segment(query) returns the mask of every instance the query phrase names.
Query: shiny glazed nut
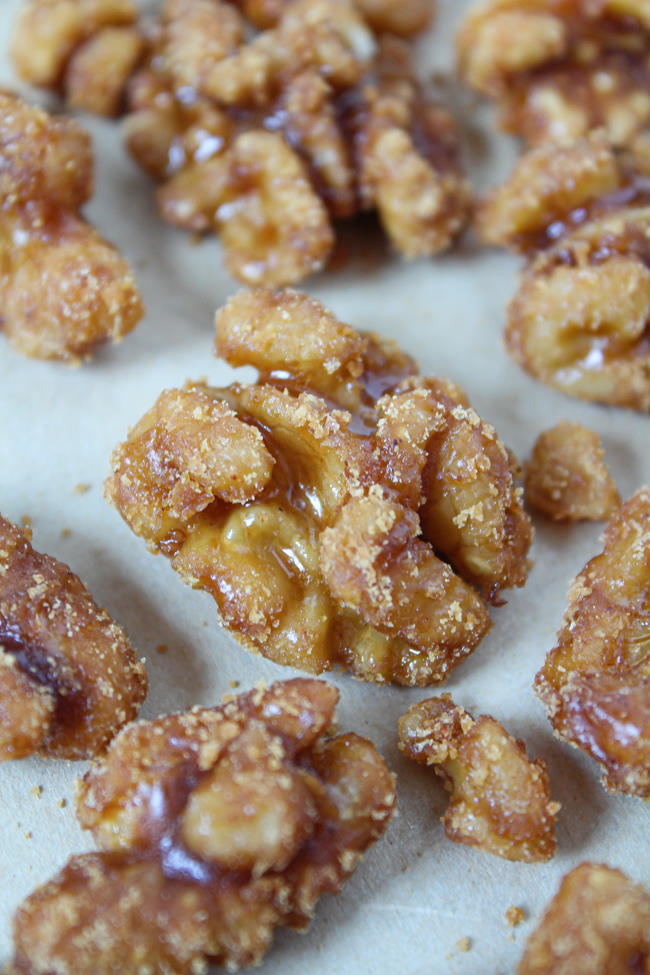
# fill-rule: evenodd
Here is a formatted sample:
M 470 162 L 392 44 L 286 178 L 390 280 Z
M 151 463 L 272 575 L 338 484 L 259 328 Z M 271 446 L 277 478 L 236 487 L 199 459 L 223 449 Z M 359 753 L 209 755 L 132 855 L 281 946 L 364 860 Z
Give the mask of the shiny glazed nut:
M 505 245 L 528 256 L 517 294 L 509 307 L 505 337 L 508 352 L 529 374 L 555 388 L 580 398 L 650 412 L 650 155 L 642 139 L 624 153 L 616 153 L 600 134 L 578 142 L 532 150 L 522 158 L 509 181 L 486 198 L 479 215 L 479 232 L 488 243 Z
M 522 742 L 515 739 L 491 716 L 482 715 L 475 719 L 446 694 L 411 706 L 399 721 L 399 749 L 414 761 L 433 768 L 442 778 L 451 795 L 449 806 L 442 820 L 448 838 L 513 861 L 538 862 L 551 859 L 555 852 L 555 819 L 560 805 L 551 801 L 549 780 L 543 759 L 529 760 Z
M 650 893 L 642 886 L 631 881 L 620 870 L 585 861 L 565 876 L 557 893 L 550 903 L 538 927 L 528 940 L 524 954 L 517 970 L 519 975 L 644 975 L 650 972 Z
M 407 37 L 424 30 L 431 22 L 435 8 L 435 0 L 355 0 L 356 5 L 368 25 L 377 33 L 389 33 L 400 36 Z M 293 0 L 242 0 L 240 5 L 244 11 L 246 16 L 256 27 L 263 29 L 276 25 L 286 8 Z
M 547 708 L 549 718 L 558 736 L 586 752 L 602 766 L 605 786 L 611 792 L 650 797 L 650 487 L 641 489 L 615 513 L 605 530 L 603 552 L 591 560 L 574 581 L 569 591 L 567 612 L 556 646 L 549 654 L 535 681 L 535 690 Z
M 123 630 L 94 601 L 79 579 L 65 565 L 32 549 L 28 536 L 0 516 L 0 760 L 18 759 L 34 754 L 56 758 L 81 759 L 100 754 L 120 728 L 135 717 L 146 695 L 146 675 Z
M 215 389 L 200 383 L 164 392 L 113 455 L 114 474 L 106 483 L 106 494 L 135 533 L 169 557 L 184 581 L 213 595 L 224 623 L 247 648 L 282 663 L 317 673 L 339 664 L 366 680 L 421 685 L 439 681 L 477 645 L 491 623 L 483 596 L 497 603 L 499 590 L 524 583 L 532 531 L 515 484 L 511 459 L 492 427 L 480 419 L 454 384 L 420 378 L 410 357 L 376 335 L 358 333 L 304 294 L 261 290 L 239 293 L 217 314 L 217 350 L 232 366 L 251 365 L 261 373 L 257 383 Z
M 525 498 L 528 505 L 554 521 L 597 520 L 607 519 L 620 503 L 620 497 L 605 461 L 605 456 L 600 437 L 594 432 L 576 423 L 564 421 L 538 435 L 531 457 L 525 466 Z
M 262 961 L 277 927 L 307 928 L 321 894 L 338 892 L 365 852 L 385 832 L 395 805 L 394 778 L 371 742 L 352 734 L 329 736 L 338 694 L 335 689 L 319 680 L 296 679 L 226 699 L 223 705 L 132 724 L 117 737 L 103 760 L 90 769 L 81 782 L 77 810 L 81 825 L 91 830 L 103 853 L 74 857 L 52 882 L 36 891 L 18 910 L 14 925 L 15 945 L 14 972 L 29 975 L 107 975 L 118 971 L 124 975 L 186 975 L 207 970 L 208 962 L 220 963 L 230 971 Z
M 0 276 L 0 326 L 15 350 L 32 357 L 76 362 L 89 356 L 100 344 L 119 340 L 135 327 L 144 311 L 130 266 L 80 215 L 80 207 L 92 196 L 92 154 L 89 136 L 72 120 L 54 117 L 9 95 L 0 94 L 0 191 L 3 199 L 0 214 L 2 269 Z
M 461 74 L 474 89 L 496 100 L 502 127 L 532 143 L 580 138 L 595 129 L 603 129 L 612 141 L 621 146 L 648 126 L 650 119 L 650 14 L 643 0 L 501 0 L 485 0 L 471 9 L 458 34 L 458 52 Z

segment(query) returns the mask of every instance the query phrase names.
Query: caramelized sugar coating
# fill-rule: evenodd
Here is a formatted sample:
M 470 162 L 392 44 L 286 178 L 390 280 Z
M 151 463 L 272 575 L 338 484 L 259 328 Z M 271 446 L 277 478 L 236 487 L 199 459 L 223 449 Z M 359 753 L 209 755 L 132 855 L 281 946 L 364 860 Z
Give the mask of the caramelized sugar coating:
M 528 505 L 554 521 L 605 520 L 615 511 L 621 500 L 607 465 L 601 439 L 596 433 L 577 423 L 563 421 L 541 433 L 534 444 L 532 455 L 525 468 L 525 497 Z
M 510 356 L 534 377 L 572 396 L 648 412 L 650 407 L 650 154 L 642 139 L 626 153 L 615 153 L 601 134 L 566 145 L 541 147 L 523 156 L 509 181 L 486 198 L 479 217 L 479 229 L 487 243 L 505 245 L 526 255 L 527 263 L 516 295 L 509 308 L 505 339 Z
M 258 6 L 244 4 L 243 11 L 219 0 L 166 0 L 152 38 L 150 58 L 130 84 L 130 111 L 125 122 L 126 145 L 137 162 L 160 184 L 157 199 L 164 220 L 194 232 L 218 231 L 225 248 L 228 270 L 244 283 L 276 286 L 297 283 L 326 264 L 336 240 L 333 221 L 375 208 L 393 245 L 406 257 L 430 255 L 448 247 L 466 220 L 470 190 L 460 170 L 455 126 L 449 114 L 433 103 L 415 77 L 407 44 L 389 33 L 376 38 L 351 0 L 302 0 L 278 4 L 270 27 L 250 38 L 250 18 L 259 23 Z
M 92 194 L 92 152 L 89 137 L 74 121 L 50 116 L 12 96 L 0 93 L 0 178 L 2 235 L 1 239 L 2 271 L 0 278 L 0 326 L 16 350 L 30 357 L 76 362 L 89 356 L 96 347 L 108 341 L 118 341 L 133 329 L 142 316 L 143 306 L 128 262 L 81 217 L 79 210 Z
M 104 759 L 88 771 L 81 784 L 77 809 L 81 825 L 91 830 L 103 853 L 74 857 L 52 882 L 36 891 L 19 909 L 15 919 L 15 972 L 33 975 L 102 975 L 119 971 L 125 975 L 183 975 L 206 970 L 208 962 L 220 963 L 230 971 L 262 961 L 277 927 L 307 928 L 321 894 L 338 892 L 365 852 L 385 831 L 395 804 L 394 778 L 371 742 L 350 733 L 328 738 L 338 694 L 334 688 L 317 680 L 295 679 L 227 699 L 223 705 L 132 724 L 116 738 Z
M 475 414 L 458 388 L 439 380 L 422 379 L 410 357 L 375 335 L 358 333 L 304 294 L 259 290 L 237 294 L 217 316 L 217 350 L 232 366 L 252 365 L 261 373 L 257 383 L 218 389 L 199 383 L 163 393 L 115 452 L 106 494 L 135 533 L 169 557 L 184 581 L 213 595 L 224 623 L 248 649 L 315 674 L 341 663 L 362 679 L 424 685 L 440 680 L 477 645 L 491 623 L 484 597 L 497 601 L 499 590 L 524 583 L 532 531 L 514 480 L 510 456 L 492 428 Z
M 25 0 L 17 21 L 12 42 L 11 55 L 18 74 L 25 82 L 59 92 L 73 107 L 101 115 L 114 116 L 122 109 L 126 84 L 144 54 L 145 42 L 137 25 L 137 6 L 134 0 Z
M 538 927 L 528 940 L 524 954 L 517 970 L 519 975 L 647 975 L 650 971 L 650 893 L 642 886 L 631 881 L 620 870 L 585 861 L 565 876 L 557 893 L 548 906 Z
M 368 25 L 377 33 L 389 33 L 400 36 L 409 37 L 425 29 L 431 22 L 435 9 L 435 0 L 355 0 L 356 5 Z M 285 10 L 293 0 L 238 0 L 238 4 L 243 10 L 247 18 L 259 29 L 265 29 L 276 25 Z
M 605 530 L 603 552 L 590 561 L 574 581 L 569 591 L 567 612 L 556 644 L 536 678 L 535 688 L 559 737 L 584 750 L 602 766 L 605 786 L 611 792 L 650 797 L 650 642 L 648 636 L 650 624 L 650 487 L 640 490 L 615 513 Z
M 513 861 L 538 862 L 551 859 L 556 849 L 555 820 L 560 804 L 551 801 L 549 780 L 544 760 L 529 760 L 523 743 L 510 736 L 500 723 L 490 716 L 482 715 L 475 719 L 447 694 L 412 705 L 399 720 L 399 747 L 408 757 L 421 764 L 432 767 L 442 778 L 452 797 L 442 821 L 448 838 Z
M 120 728 L 135 717 L 146 695 L 146 674 L 123 630 L 96 604 L 77 576 L 63 563 L 34 551 L 26 534 L 0 516 L 0 760 L 18 759 L 34 754 L 56 758 L 83 759 L 100 753 Z
M 474 6 L 465 20 L 458 35 L 458 50 L 461 74 L 472 88 L 496 100 L 502 127 L 534 144 L 580 138 L 595 129 L 603 129 L 614 143 L 622 145 L 650 125 L 650 13 L 644 0 L 487 0 Z

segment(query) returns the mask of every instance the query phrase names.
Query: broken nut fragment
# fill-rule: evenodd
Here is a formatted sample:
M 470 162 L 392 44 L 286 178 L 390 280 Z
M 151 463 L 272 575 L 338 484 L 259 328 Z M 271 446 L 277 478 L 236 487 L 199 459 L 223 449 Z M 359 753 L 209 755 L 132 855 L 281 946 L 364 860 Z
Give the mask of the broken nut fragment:
M 92 194 L 93 161 L 90 140 L 85 131 L 72 120 L 50 116 L 12 96 L 0 93 L 0 188 L 3 202 L 0 217 L 2 228 L 2 272 L 0 276 L 0 326 L 15 349 L 28 356 L 74 362 L 87 357 L 102 343 L 119 341 L 135 327 L 144 311 L 130 265 L 78 213 Z
M 575 397 L 650 412 L 650 349 L 648 341 L 650 322 L 650 153 L 642 139 L 625 152 L 616 153 L 601 134 L 561 146 L 545 146 L 529 152 L 521 159 L 509 181 L 489 195 L 479 213 L 479 230 L 486 243 L 503 245 L 525 254 L 528 260 L 516 295 L 509 308 L 505 336 L 507 349 L 515 361 L 538 380 Z
M 441 681 L 478 643 L 491 623 L 484 597 L 497 602 L 500 590 L 525 583 L 532 530 L 516 485 L 511 457 L 491 426 L 480 419 L 454 384 L 420 377 L 412 360 L 391 343 L 343 324 L 317 302 L 299 293 L 261 290 L 237 294 L 217 315 L 217 349 L 232 366 L 251 365 L 260 371 L 258 382 L 219 389 L 200 383 L 164 392 L 113 455 L 113 474 L 106 483 L 106 495 L 135 533 L 165 555 L 187 583 L 212 594 L 224 623 L 247 648 L 281 663 L 317 673 L 339 664 L 366 680 L 418 685 Z
M 473 7 L 462 24 L 457 43 L 461 75 L 472 88 L 497 101 L 502 128 L 532 143 L 575 139 L 602 128 L 613 142 L 621 146 L 650 125 L 650 14 L 643 0 L 488 0 Z
M 607 465 L 600 437 L 594 432 L 577 423 L 563 421 L 539 435 L 534 445 L 531 458 L 525 466 L 525 498 L 528 505 L 554 521 L 606 520 L 619 505 L 621 500 Z
M 611 792 L 650 797 L 650 642 L 648 636 L 650 624 L 650 488 L 644 487 L 616 511 L 603 533 L 603 552 L 588 562 L 569 590 L 567 611 L 557 644 L 549 653 L 535 680 L 535 690 L 546 707 L 550 721 L 559 737 L 586 752 L 602 766 L 605 786 Z
M 34 551 L 26 534 L 0 516 L 0 761 L 21 758 L 34 754 L 56 758 L 81 759 L 100 754 L 120 728 L 135 717 L 146 695 L 146 674 L 123 630 L 96 604 L 77 576 L 63 563 Z
M 600 864 L 584 862 L 564 877 L 557 893 L 550 903 L 537 929 L 529 938 L 517 971 L 519 975 L 625 975 L 630 972 L 645 975 L 650 971 L 650 892 L 639 884 L 634 883 L 619 870 Z
M 539 862 L 551 859 L 555 852 L 555 818 L 560 807 L 558 803 L 551 801 L 549 780 L 544 760 L 528 758 L 523 742 L 514 739 L 492 716 L 482 715 L 475 719 L 446 694 L 411 706 L 399 721 L 399 747 L 408 757 L 421 764 L 433 767 L 451 793 L 450 803 L 443 819 L 446 835 L 450 839 L 513 861 Z
M 102 852 L 73 857 L 56 877 L 29 897 L 18 910 L 14 921 L 15 975 L 93 975 L 155 973 L 190 975 L 218 962 L 230 971 L 260 962 L 270 946 L 275 928 L 286 926 L 302 930 L 308 927 L 321 894 L 337 894 L 365 852 L 385 831 L 395 806 L 394 778 L 372 743 L 354 734 L 330 735 L 338 691 L 317 680 L 295 679 L 225 699 L 221 707 L 203 708 L 130 725 L 115 739 L 105 757 L 83 777 L 76 810 L 82 826 L 91 830 Z

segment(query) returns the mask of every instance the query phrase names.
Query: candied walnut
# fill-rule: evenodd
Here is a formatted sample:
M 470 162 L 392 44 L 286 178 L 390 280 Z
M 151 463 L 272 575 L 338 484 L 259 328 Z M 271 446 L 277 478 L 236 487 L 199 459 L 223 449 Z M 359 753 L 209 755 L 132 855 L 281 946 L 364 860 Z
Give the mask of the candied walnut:
M 52 117 L 14 97 L 0 93 L 0 190 L 2 194 L 2 273 L 0 277 L 0 327 L 16 350 L 32 357 L 75 362 L 90 355 L 99 344 L 119 340 L 133 329 L 143 315 L 142 303 L 131 270 L 126 261 L 79 215 L 79 210 L 92 194 L 92 153 L 89 137 L 74 121 Z
M 457 38 L 460 72 L 471 87 L 497 101 L 502 128 L 534 143 L 580 138 L 595 129 L 603 129 L 614 143 L 622 145 L 650 124 L 650 17 L 646 3 L 635 0 L 493 0 L 487 0 L 469 11 Z
M 486 199 L 479 214 L 479 229 L 487 243 L 502 244 L 524 253 L 528 258 L 517 293 L 509 308 L 505 335 L 508 352 L 529 374 L 551 386 L 576 397 L 649 412 L 650 404 L 650 160 L 640 141 L 626 153 L 615 153 L 601 134 L 566 145 L 541 147 L 523 156 L 510 180 Z
M 130 82 L 130 111 L 125 120 L 125 141 L 135 160 L 160 184 L 156 200 L 164 220 L 193 232 L 217 231 L 224 245 L 228 267 L 236 277 L 248 284 L 282 285 L 296 283 L 325 265 L 335 243 L 333 221 L 375 208 L 392 243 L 406 258 L 434 254 L 448 247 L 467 219 L 470 192 L 460 168 L 455 126 L 449 114 L 434 103 L 415 77 L 407 44 L 388 33 L 375 38 L 351 0 L 299 0 L 277 6 L 270 28 L 246 40 L 249 24 L 233 6 L 211 0 L 167 0 L 152 40 L 150 58 Z M 257 6 L 243 5 L 247 17 L 259 22 Z
M 650 490 L 646 486 L 617 510 L 605 530 L 603 552 L 588 562 L 569 590 L 568 607 L 557 644 L 549 653 L 535 680 L 535 690 L 547 708 L 549 718 L 558 736 L 591 755 L 603 768 L 605 786 L 611 792 L 650 797 Z
M 127 82 L 145 53 L 145 41 L 136 25 L 137 7 L 133 0 L 26 0 L 19 14 L 12 42 L 11 55 L 18 75 L 28 83 L 57 91 L 74 107 L 101 115 L 114 116 L 121 110 Z
M 425 29 L 431 22 L 435 7 L 435 0 L 355 0 L 356 5 L 368 25 L 377 33 L 389 33 L 405 37 L 416 34 Z M 276 25 L 286 8 L 294 0 L 237 0 L 247 17 L 256 27 L 263 29 Z
M 163 393 L 115 453 L 105 493 L 135 533 L 169 557 L 184 581 L 213 595 L 224 623 L 247 648 L 279 662 L 317 673 L 341 663 L 363 679 L 419 685 L 439 681 L 475 647 L 491 624 L 485 598 L 497 602 L 500 589 L 524 584 L 532 530 L 515 483 L 511 458 L 493 429 L 475 414 L 458 388 L 441 380 L 423 380 L 409 356 L 376 335 L 358 333 L 304 294 L 261 290 L 238 293 L 217 316 L 217 351 L 233 366 L 250 365 L 260 370 L 257 383 L 218 389 L 199 383 Z
M 530 937 L 517 970 L 520 975 L 646 975 L 650 972 L 650 893 L 642 886 L 631 881 L 619 870 L 601 864 L 583 862 L 564 877 L 557 893 L 550 903 L 537 929 Z
M 525 499 L 530 506 L 555 521 L 606 520 L 619 505 L 621 500 L 606 463 L 602 442 L 596 433 L 576 423 L 563 421 L 539 435 L 534 445 L 532 455 L 526 466 Z
M 399 748 L 414 761 L 432 767 L 442 778 L 452 796 L 443 821 L 448 838 L 513 861 L 536 862 L 549 860 L 556 853 L 555 818 L 560 807 L 558 803 L 551 801 L 549 780 L 544 760 L 529 760 L 523 743 L 510 736 L 500 723 L 490 716 L 482 715 L 475 719 L 447 694 L 412 705 L 399 720 Z
M 34 753 L 53 758 L 83 759 L 100 753 L 120 728 L 135 717 L 146 694 L 146 676 L 123 630 L 96 604 L 77 576 L 65 565 L 33 549 L 25 533 L 0 516 L 0 760 L 23 758 Z
M 371 742 L 350 733 L 328 738 L 338 694 L 334 688 L 317 680 L 296 679 L 226 699 L 223 705 L 132 724 L 116 738 L 105 757 L 83 777 L 76 807 L 81 825 L 91 830 L 103 853 L 73 857 L 55 879 L 31 895 L 16 913 L 14 972 L 32 975 L 92 975 L 117 971 L 129 975 L 144 972 L 182 975 L 207 970 L 208 961 L 223 964 L 229 970 L 261 962 L 277 927 L 307 928 L 321 894 L 338 892 L 365 852 L 385 832 L 395 805 L 394 778 Z

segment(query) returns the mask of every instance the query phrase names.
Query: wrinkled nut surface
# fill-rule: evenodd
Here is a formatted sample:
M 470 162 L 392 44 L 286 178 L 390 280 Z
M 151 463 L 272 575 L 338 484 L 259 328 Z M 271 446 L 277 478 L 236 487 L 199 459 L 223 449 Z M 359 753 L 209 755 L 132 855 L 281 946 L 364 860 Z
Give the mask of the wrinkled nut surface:
M 117 731 L 136 716 L 146 694 L 146 674 L 123 630 L 96 604 L 77 576 L 63 563 L 34 551 L 26 534 L 0 516 L 0 761 L 21 758 L 34 754 L 56 758 L 81 759 L 100 754 Z
M 642 886 L 631 881 L 620 870 L 585 861 L 565 876 L 557 893 L 548 906 L 538 927 L 528 940 L 524 954 L 517 970 L 519 975 L 637 975 L 650 974 L 650 893 Z
M 479 229 L 485 242 L 506 246 L 525 254 L 528 260 L 516 295 L 509 308 L 505 336 L 508 352 L 527 372 L 550 386 L 577 397 L 648 412 L 650 408 L 650 154 L 647 141 L 640 140 L 624 154 L 615 152 L 601 134 L 561 146 L 546 146 L 529 152 L 521 159 L 509 181 L 488 196 L 479 213 Z
M 184 975 L 207 970 L 208 961 L 223 964 L 229 971 L 259 962 L 269 947 L 276 927 L 307 928 L 321 894 L 338 892 L 365 852 L 385 832 L 395 804 L 394 778 L 371 742 L 350 733 L 329 737 L 338 691 L 319 680 L 296 679 L 226 699 L 223 705 L 131 724 L 114 741 L 104 759 L 88 771 L 81 784 L 77 811 L 82 826 L 91 830 L 103 853 L 73 857 L 60 874 L 25 901 L 16 914 L 14 972 L 32 975 L 102 975 L 119 971 L 125 975 Z
M 532 530 L 514 480 L 510 456 L 493 429 L 469 407 L 463 394 L 450 383 L 420 377 L 410 357 L 376 335 L 358 333 L 304 294 L 261 290 L 237 294 L 217 315 L 217 351 L 233 366 L 252 365 L 261 373 L 257 383 L 218 389 L 199 383 L 164 392 L 115 453 L 105 493 L 134 532 L 169 557 L 183 580 L 213 595 L 224 623 L 247 648 L 279 662 L 317 673 L 340 663 L 364 679 L 422 685 L 439 681 L 477 645 L 491 623 L 483 596 L 496 601 L 499 590 L 525 582 Z
M 650 125 L 650 12 L 645 0 L 487 0 L 471 9 L 458 34 L 458 52 L 461 75 L 472 88 L 496 100 L 502 127 L 532 143 L 580 138 L 595 129 L 603 129 L 614 143 L 622 145 Z
M 585 751 L 602 766 L 605 787 L 612 792 L 650 798 L 650 489 L 645 486 L 615 513 L 605 530 L 603 552 L 591 560 L 574 581 L 569 591 L 567 612 L 556 646 L 547 656 L 545 664 L 536 677 L 535 690 L 547 708 L 549 718 L 558 736 Z
M 433 254 L 448 247 L 466 221 L 470 193 L 460 168 L 455 124 L 448 113 L 433 103 L 415 77 L 408 45 L 390 33 L 375 37 L 360 9 L 349 0 L 304 0 L 274 4 L 274 15 L 260 20 L 258 4 L 243 4 L 243 11 L 219 0 L 167 0 L 151 38 L 149 59 L 130 81 L 125 143 L 136 161 L 160 184 L 156 198 L 163 219 L 191 232 L 219 232 L 230 272 L 245 284 L 274 286 L 297 283 L 326 264 L 335 243 L 334 220 L 375 208 L 392 243 L 406 258 Z M 251 37 L 251 21 L 269 27 Z M 377 15 L 394 5 L 384 2 L 377 5 Z M 395 17 L 405 6 L 394 4 Z
M 525 466 L 525 500 L 528 505 L 554 521 L 605 520 L 615 511 L 621 500 L 605 460 L 605 454 L 600 437 L 594 432 L 577 423 L 563 421 L 539 435 L 534 445 L 531 457 Z
M 400 750 L 416 762 L 431 767 L 443 780 L 452 797 L 442 821 L 448 838 L 513 861 L 538 862 L 551 859 L 556 850 L 555 817 L 561 806 L 551 800 L 548 775 L 543 759 L 532 760 L 527 756 L 524 744 L 508 734 L 500 723 L 490 716 L 482 715 L 475 719 L 446 694 L 411 706 L 400 719 L 398 743 Z
M 89 356 L 98 346 L 109 341 L 118 341 L 135 327 L 144 311 L 130 265 L 80 216 L 80 207 L 92 196 L 92 151 L 88 134 L 72 120 L 50 116 L 12 96 L 0 93 L 0 213 L 2 270 L 0 274 L 0 327 L 16 350 L 31 357 L 77 362 Z

